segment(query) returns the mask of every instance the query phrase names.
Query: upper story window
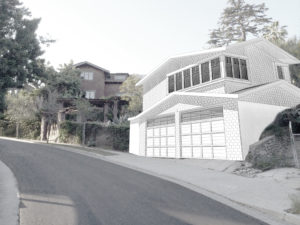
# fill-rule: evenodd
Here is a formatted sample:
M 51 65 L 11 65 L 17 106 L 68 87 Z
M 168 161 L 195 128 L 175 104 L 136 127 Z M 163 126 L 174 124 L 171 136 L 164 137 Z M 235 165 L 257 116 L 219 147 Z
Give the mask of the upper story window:
M 221 77 L 220 58 L 216 58 L 209 61 L 203 63 L 199 65 L 186 69 L 175 74 L 169 75 L 168 78 L 168 91 L 169 93 L 194 86 L 199 84 L 202 83 L 208 82 L 212 80 L 217 79 Z
M 85 97 L 88 99 L 95 99 L 95 91 L 86 91 L 86 93 Z
M 211 60 L 211 65 L 212 79 L 216 79 L 221 77 L 220 64 L 220 59 L 218 58 Z
M 115 80 L 120 81 L 124 81 L 126 78 L 126 76 L 124 75 L 116 75 L 114 76 Z
M 179 90 L 183 89 L 182 88 L 182 73 L 180 72 L 178 73 L 176 73 L 176 91 Z
M 226 76 L 229 77 L 233 78 L 249 80 L 248 79 L 247 65 L 246 60 L 242 59 L 228 57 L 226 56 L 225 58 Z
M 192 85 L 196 85 L 200 84 L 200 75 L 199 66 L 194 66 L 196 67 L 192 67 Z
M 233 70 L 234 78 L 238 78 L 239 79 L 241 78 L 240 73 L 239 59 L 237 58 L 233 58 Z
M 190 69 L 186 69 L 188 70 L 184 70 L 183 74 L 184 78 L 184 88 L 187 88 L 191 86 L 191 80 L 190 73 Z
M 80 75 L 82 79 L 87 80 L 93 80 L 93 72 L 81 72 L 81 75 Z
M 280 79 L 284 79 L 284 76 L 282 66 L 277 66 L 277 71 L 279 80 Z
M 202 63 L 201 66 L 202 83 L 208 82 L 210 80 L 209 67 L 209 62 L 204 62 L 206 63 Z
M 175 78 L 174 80 L 174 75 L 172 75 L 168 77 L 168 81 L 169 93 L 174 92 L 175 88 L 174 82 Z

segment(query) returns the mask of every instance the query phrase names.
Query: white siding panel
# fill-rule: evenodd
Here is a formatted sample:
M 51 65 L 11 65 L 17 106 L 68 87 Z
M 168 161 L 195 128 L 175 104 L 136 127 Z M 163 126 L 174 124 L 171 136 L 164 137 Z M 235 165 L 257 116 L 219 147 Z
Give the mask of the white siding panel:
M 161 157 L 167 157 L 167 148 L 161 148 Z
M 196 123 L 192 124 L 192 133 L 200 133 L 201 130 L 200 123 Z
M 211 132 L 211 129 L 210 122 L 203 122 L 205 123 L 201 123 L 201 129 L 202 133 L 207 133 Z
M 182 146 L 191 146 L 192 142 L 191 144 L 191 136 L 189 135 L 187 136 L 182 136 Z
M 155 157 L 159 157 L 160 155 L 160 148 L 154 148 L 154 155 Z
M 225 137 L 224 133 L 219 133 L 217 134 L 213 134 L 212 137 L 213 145 L 225 145 Z
M 211 145 L 212 143 L 211 139 L 211 135 L 209 134 L 204 134 L 206 135 L 202 135 L 202 144 L 205 145 Z
M 168 157 L 175 158 L 175 148 L 168 148 Z
M 181 130 L 182 134 L 190 134 L 191 132 L 191 125 L 189 124 L 185 124 L 181 125 Z
M 168 137 L 169 136 L 174 136 L 175 134 L 175 128 L 173 125 L 172 127 L 168 127 L 167 130 Z
M 193 135 L 192 138 L 192 145 L 195 146 L 200 146 L 201 144 L 201 135 Z

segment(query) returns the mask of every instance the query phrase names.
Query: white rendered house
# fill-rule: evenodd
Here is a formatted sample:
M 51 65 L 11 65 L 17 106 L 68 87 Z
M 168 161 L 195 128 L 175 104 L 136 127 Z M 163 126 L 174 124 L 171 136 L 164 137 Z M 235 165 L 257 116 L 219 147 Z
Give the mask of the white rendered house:
M 286 108 L 300 104 L 300 89 L 292 85 L 288 65 L 293 64 L 300 64 L 299 60 L 263 38 L 258 38 L 246 42 L 238 43 L 228 46 L 179 56 L 171 57 L 152 72 L 145 76 L 137 85 L 143 85 L 143 112 L 130 119 L 130 141 L 129 152 L 140 156 L 157 157 L 182 158 L 194 158 L 240 160 L 244 159 L 248 152 L 249 146 L 257 141 L 263 129 L 273 121 L 277 113 Z

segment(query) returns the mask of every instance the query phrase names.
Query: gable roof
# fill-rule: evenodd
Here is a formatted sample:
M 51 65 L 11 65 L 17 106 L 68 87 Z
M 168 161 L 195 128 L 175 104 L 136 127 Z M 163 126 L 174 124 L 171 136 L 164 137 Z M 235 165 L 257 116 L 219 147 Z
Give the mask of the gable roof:
M 109 73 L 110 71 L 94 64 L 87 61 L 83 61 L 83 62 L 78 63 L 74 65 L 76 68 L 84 65 L 87 65 L 96 69 Z
M 210 49 L 181 55 L 174 56 L 169 58 L 148 74 L 135 85 L 148 85 L 144 82 L 150 78 L 151 78 L 151 85 L 157 84 L 162 81 L 162 76 L 190 65 L 195 64 L 202 60 L 215 56 L 219 55 L 224 52 L 234 52 L 240 49 L 244 49 L 246 47 L 251 45 L 263 50 L 267 54 L 283 63 L 296 64 L 300 63 L 300 60 L 263 38 L 256 38 L 248 41 L 236 43 L 226 46 L 219 48 Z

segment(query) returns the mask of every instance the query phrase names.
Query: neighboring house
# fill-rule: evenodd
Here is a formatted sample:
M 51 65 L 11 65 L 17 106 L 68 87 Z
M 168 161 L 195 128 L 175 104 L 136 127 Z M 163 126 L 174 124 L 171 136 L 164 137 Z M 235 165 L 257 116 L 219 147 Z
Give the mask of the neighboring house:
M 127 101 L 121 99 L 120 87 L 124 81 L 128 78 L 129 74 L 127 73 L 112 73 L 108 70 L 86 61 L 78 63 L 73 66 L 81 71 L 80 77 L 82 78 L 81 85 L 81 89 L 83 93 L 83 97 L 87 98 L 91 104 L 99 108 L 99 112 L 103 112 L 103 120 L 106 121 L 108 120 L 108 115 L 112 113 L 113 120 L 117 120 L 119 113 L 122 109 L 124 105 L 128 105 Z M 69 109 L 72 105 L 74 99 L 70 98 L 70 99 L 63 98 L 58 100 L 61 104 L 61 109 L 58 117 L 60 122 L 65 120 Z M 77 116 L 77 121 L 80 122 L 81 118 Z
M 179 56 L 171 57 L 152 72 L 144 77 L 137 85 L 143 85 L 143 112 L 130 119 L 130 152 L 142 156 L 179 158 L 196 158 L 238 160 L 243 160 L 248 152 L 249 146 L 257 141 L 263 129 L 273 121 L 277 113 L 288 107 L 292 107 L 300 103 L 300 90 L 292 84 L 289 69 L 289 64 L 300 64 L 299 60 L 265 39 L 259 38 L 223 47 Z
M 93 64 L 85 61 L 80 63 L 75 64 L 75 67 L 81 71 L 81 75 L 82 80 L 81 84 L 81 88 L 84 92 L 85 97 L 89 99 L 101 99 L 105 97 L 120 96 L 120 91 L 119 89 L 122 83 L 126 80 L 129 75 L 128 73 L 110 73 L 109 70 L 103 68 Z

